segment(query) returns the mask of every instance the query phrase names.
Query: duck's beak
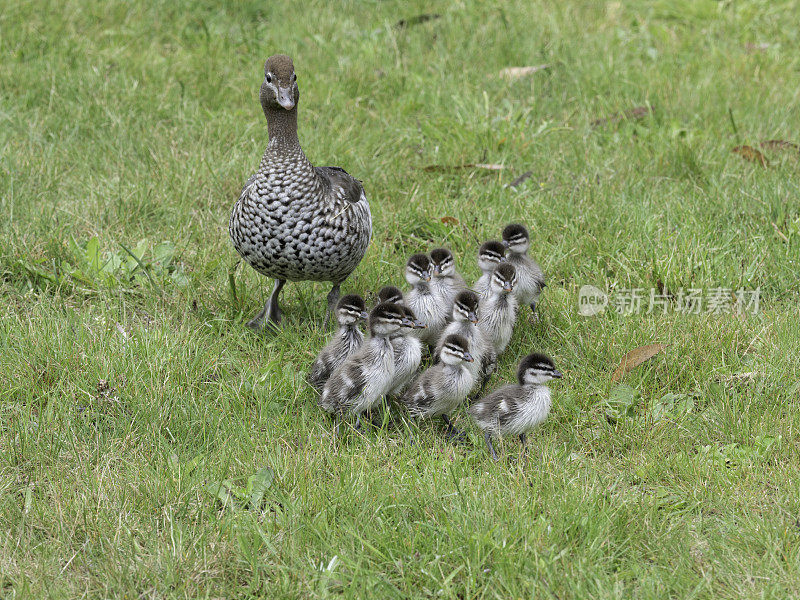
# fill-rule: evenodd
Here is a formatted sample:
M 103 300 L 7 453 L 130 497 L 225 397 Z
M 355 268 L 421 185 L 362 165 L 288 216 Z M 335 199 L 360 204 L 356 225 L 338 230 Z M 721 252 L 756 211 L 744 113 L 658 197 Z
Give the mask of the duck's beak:
M 507 283 L 503 285 L 503 289 L 504 291 L 509 292 L 513 291 L 513 285 Z
M 416 329 L 422 329 L 427 328 L 427 324 L 419 320 L 415 320 L 414 323 L 413 327 Z
M 433 270 L 434 274 L 439 275 L 442 273 L 442 270 L 440 265 L 435 265 Z
M 407 317 L 404 317 L 401 322 L 402 326 L 413 328 L 415 325 L 415 321 Z
M 423 272 L 422 277 L 423 280 L 427 282 L 429 282 L 431 279 L 431 275 L 430 273 L 426 271 L 427 272 Z
M 365 320 L 367 319 L 369 315 L 367 311 L 362 311 L 360 314 L 360 318 Z
M 510 246 L 510 242 L 506 240 L 502 240 L 502 244 L 505 248 L 509 248 Z
M 468 352 L 463 354 L 463 359 L 466 363 L 467 362 L 471 363 L 474 362 L 474 359 L 472 355 Z
M 553 370 L 552 375 L 553 378 L 562 378 L 563 376 L 561 372 L 557 370 Z
M 478 324 L 478 317 L 476 313 L 471 311 L 468 315 L 468 319 L 474 324 Z
M 278 87 L 278 97 L 277 99 L 280 106 L 287 110 L 291 110 L 295 107 L 295 103 L 294 96 L 292 88 L 286 88 Z

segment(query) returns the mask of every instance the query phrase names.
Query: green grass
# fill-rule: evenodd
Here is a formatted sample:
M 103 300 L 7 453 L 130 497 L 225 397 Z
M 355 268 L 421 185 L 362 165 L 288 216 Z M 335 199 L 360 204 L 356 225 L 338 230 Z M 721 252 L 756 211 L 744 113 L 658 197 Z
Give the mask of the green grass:
M 238 3 L 228 10 L 208 1 L 135 3 L 7 2 L 0 10 L 0 474 L 0 595 L 11 598 L 313 597 L 382 598 L 787 598 L 800 596 L 799 290 L 800 216 L 798 153 L 767 150 L 767 169 L 730 152 L 734 146 L 772 139 L 800 141 L 800 6 L 796 1 L 506 2 L 502 8 L 455 2 Z M 433 427 L 422 427 L 411 447 L 404 431 L 370 430 L 336 439 L 302 378 L 326 336 L 321 324 L 326 287 L 295 283 L 284 290 L 285 328 L 273 338 L 256 337 L 242 325 L 262 304 L 270 283 L 240 264 L 227 238 L 227 218 L 241 185 L 257 164 L 268 137 L 257 97 L 264 57 L 279 50 L 293 55 L 301 87 L 300 138 L 313 163 L 341 165 L 363 180 L 374 213 L 374 243 L 344 290 L 366 293 L 399 280 L 404 256 L 443 243 L 453 247 L 464 275 L 475 278 L 474 252 L 511 219 L 527 222 L 535 235 L 534 252 L 550 278 L 537 324 L 524 315 L 493 385 L 511 379 L 518 359 L 533 349 L 550 353 L 566 377 L 555 384 L 552 417 L 529 441 L 527 463 L 512 439 L 502 444 L 502 462 L 492 464 L 474 427 L 467 446 L 452 446 Z M 761 288 L 760 314 L 578 316 L 578 290 L 586 283 L 603 288 Z M 625 352 L 651 342 L 669 343 L 667 350 L 626 376 L 620 389 L 610 377 Z M 505 164 L 507 171 L 431 173 L 421 167 L 477 162 Z M 638 106 L 653 106 L 649 116 L 592 127 L 593 121 Z M 497 76 L 503 67 L 542 64 L 550 68 L 513 82 Z M 426 11 L 442 17 L 403 29 L 392 24 Z M 504 186 L 526 170 L 533 175 L 515 190 Z M 665 394 L 681 395 L 672 410 L 662 410 Z

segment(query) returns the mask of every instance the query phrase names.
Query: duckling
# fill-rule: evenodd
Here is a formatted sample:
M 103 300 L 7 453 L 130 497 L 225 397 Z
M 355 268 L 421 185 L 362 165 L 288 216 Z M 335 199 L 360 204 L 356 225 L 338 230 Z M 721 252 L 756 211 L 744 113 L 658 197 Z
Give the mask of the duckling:
M 378 303 L 386 302 L 390 302 L 398 304 L 402 304 L 404 300 L 403 295 L 400 289 L 394 286 L 385 286 L 378 291 Z
M 508 250 L 506 261 L 513 265 L 517 271 L 518 282 L 515 288 L 514 293 L 520 304 L 526 304 L 530 306 L 531 310 L 535 313 L 538 298 L 542 290 L 546 285 L 544 275 L 539 265 L 527 255 L 530 244 L 528 230 L 521 224 L 510 224 L 503 229 L 503 243 Z
M 299 91 L 292 59 L 284 55 L 276 55 L 266 59 L 260 93 L 260 102 L 267 121 L 269 141 L 257 171 L 247 181 L 232 211 L 229 223 L 229 233 L 235 249 L 257 272 L 275 279 L 275 286 L 264 308 L 247 325 L 259 331 L 267 321 L 276 325 L 282 317 L 277 301 L 285 282 L 307 280 L 332 282 L 333 286 L 328 296 L 328 318 L 333 314 L 339 296 L 341 283 L 346 280 L 363 258 L 371 238 L 372 222 L 369 204 L 361 183 L 339 167 L 314 167 L 305 156 L 297 136 L 297 110 Z
M 505 246 L 499 241 L 492 240 L 486 242 L 480 247 L 478 255 L 478 265 L 483 273 L 472 288 L 483 298 L 488 297 L 492 272 L 497 265 L 505 258 Z
M 517 376 L 519 383 L 505 386 L 491 393 L 470 406 L 469 412 L 480 429 L 484 431 L 486 443 L 494 460 L 498 458 L 491 441 L 492 436 L 518 435 L 524 447 L 525 441 L 525 434 L 545 420 L 551 408 L 551 393 L 545 383 L 554 378 L 561 378 L 562 374 L 556 369 L 552 360 L 544 354 L 533 353 L 524 358 L 519 365 Z
M 455 261 L 451 251 L 444 248 L 437 248 L 431 251 L 430 256 L 431 263 L 433 267 L 432 280 L 430 284 L 432 290 L 438 296 L 449 312 L 451 309 L 455 296 L 461 291 L 467 289 L 466 283 L 462 276 L 455 270 Z
M 351 294 L 340 298 L 336 311 L 339 329 L 330 341 L 322 350 L 312 365 L 307 380 L 314 389 L 321 393 L 325 383 L 333 371 L 341 365 L 347 357 L 354 353 L 362 344 L 364 337 L 363 333 L 358 327 L 358 323 L 368 317 L 363 299 L 359 295 Z
M 396 396 L 402 392 L 415 375 L 422 361 L 422 343 L 419 338 L 411 334 L 414 329 L 423 329 L 427 326 L 415 317 L 412 311 L 403 306 L 406 317 L 411 321 L 404 325 L 396 332 L 390 335 L 390 340 L 393 349 L 395 370 L 393 380 L 389 390 L 389 395 Z
M 427 369 L 416 378 L 400 399 L 400 403 L 406 407 L 413 418 L 430 418 L 441 416 L 446 425 L 448 436 L 461 434 L 450 422 L 449 416 L 466 398 L 475 382 L 471 369 L 466 366 L 474 360 L 470 352 L 467 340 L 458 335 L 449 335 L 444 341 L 441 351 L 441 362 Z
M 432 266 L 428 255 L 419 253 L 413 255 L 408 259 L 405 271 L 405 278 L 413 288 L 405 294 L 405 306 L 411 309 L 418 319 L 428 326 L 424 329 L 420 329 L 417 334 L 421 340 L 431 346 L 435 345 L 446 324 L 450 310 L 442 302 L 431 286 L 431 276 Z
M 391 303 L 382 303 L 373 309 L 369 317 L 370 337 L 334 371 L 324 386 L 320 401 L 321 407 L 329 413 L 352 414 L 357 416 L 357 427 L 360 423 L 360 415 L 371 408 L 388 390 L 394 378 L 394 353 L 389 336 L 404 326 L 408 326 L 412 321 L 406 316 L 404 307 Z
M 452 320 L 443 331 L 434 353 L 434 359 L 438 361 L 445 339 L 450 335 L 456 334 L 462 336 L 468 342 L 474 362 L 469 365 L 475 379 L 483 386 L 495 369 L 497 358 L 497 354 L 492 343 L 478 326 L 479 318 L 479 299 L 477 294 L 470 290 L 464 290 L 455 297 L 453 307 Z
M 518 301 L 512 293 L 518 281 L 516 270 L 510 263 L 504 262 L 498 265 L 493 272 L 490 284 L 490 296 L 480 302 L 480 316 L 478 326 L 494 346 L 497 355 L 501 354 L 505 349 L 512 336 L 517 313 Z

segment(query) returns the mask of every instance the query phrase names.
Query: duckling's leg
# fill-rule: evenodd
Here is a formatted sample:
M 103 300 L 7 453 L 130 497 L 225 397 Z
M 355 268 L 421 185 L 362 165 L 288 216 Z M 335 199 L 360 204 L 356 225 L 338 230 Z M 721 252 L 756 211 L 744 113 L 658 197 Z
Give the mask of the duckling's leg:
M 448 438 L 453 439 L 457 441 L 463 441 L 465 435 L 463 431 L 455 427 L 450 420 L 448 416 L 443 414 L 442 419 L 446 426 L 445 433 Z
M 335 313 L 335 311 L 340 295 L 340 286 L 341 282 L 336 282 L 333 286 L 327 297 L 327 308 L 325 322 L 326 327 L 330 322 L 332 317 Z
M 492 458 L 494 461 L 498 461 L 498 457 L 493 447 L 491 439 L 491 435 L 489 432 L 485 432 L 485 440 L 488 447 L 491 453 Z
M 281 312 L 278 305 L 278 298 L 281 291 L 286 282 L 286 280 L 276 279 L 272 292 L 267 302 L 262 310 L 251 320 L 247 323 L 247 327 L 256 331 L 260 331 L 263 328 L 265 316 L 267 321 L 275 325 L 279 324 L 281 319 Z

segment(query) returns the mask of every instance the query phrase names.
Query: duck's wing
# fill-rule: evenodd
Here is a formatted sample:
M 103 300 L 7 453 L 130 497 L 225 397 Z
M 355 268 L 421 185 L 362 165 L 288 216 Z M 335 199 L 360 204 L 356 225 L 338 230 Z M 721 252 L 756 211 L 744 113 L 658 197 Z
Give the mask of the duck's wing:
M 350 175 L 343 169 L 339 167 L 313 167 L 324 188 L 326 195 L 328 195 L 346 200 L 352 203 L 357 203 L 361 201 L 366 201 L 365 193 L 361 182 Z
M 249 195 L 251 187 L 254 185 L 257 179 L 257 173 L 250 176 L 241 190 L 239 200 L 241 201 L 245 196 Z
M 502 426 L 509 418 L 515 410 L 516 407 L 514 390 L 516 386 L 510 385 L 501 388 L 491 393 L 474 403 L 469 407 L 468 411 L 482 429 L 489 427 L 496 427 L 498 424 Z

